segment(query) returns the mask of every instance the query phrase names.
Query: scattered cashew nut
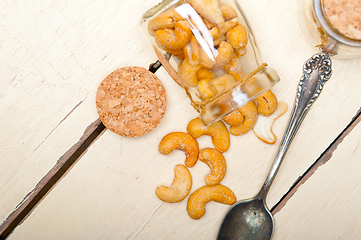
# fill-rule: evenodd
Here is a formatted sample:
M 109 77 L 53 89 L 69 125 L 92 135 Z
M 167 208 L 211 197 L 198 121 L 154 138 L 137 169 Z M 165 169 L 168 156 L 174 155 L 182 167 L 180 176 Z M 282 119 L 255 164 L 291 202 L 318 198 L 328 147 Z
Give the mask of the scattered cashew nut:
M 205 181 L 206 185 L 215 185 L 220 183 L 223 179 L 226 173 L 227 168 L 225 159 L 221 152 L 215 149 L 209 148 L 205 148 L 200 151 L 199 156 L 199 160 L 205 163 L 210 167 L 211 171 L 212 172 L 205 177 Z
M 264 116 L 269 116 L 275 112 L 277 108 L 277 98 L 270 89 L 256 98 L 254 99 L 258 104 L 258 113 Z
M 197 140 L 189 134 L 188 133 L 180 132 L 173 132 L 168 134 L 163 137 L 159 144 L 159 148 L 158 149 L 161 154 L 167 155 L 171 153 L 174 149 L 177 149 L 185 151 L 186 158 L 185 161 L 185 165 L 188 167 L 193 167 L 196 163 L 198 159 L 199 148 Z
M 199 117 L 197 117 L 189 122 L 187 126 L 187 131 L 192 137 L 197 138 L 203 135 L 210 135 L 212 139 L 212 142 L 215 148 L 221 152 L 225 152 L 229 149 L 230 143 L 230 136 L 227 128 L 222 121 L 218 121 L 213 123 L 206 126 L 202 122 Z
M 241 125 L 237 126 L 231 126 L 230 131 L 231 134 L 237 136 L 241 135 L 247 132 L 251 129 L 252 129 L 255 124 L 257 120 L 257 108 L 254 102 L 252 101 L 250 102 L 247 103 L 247 104 L 240 108 L 238 109 L 243 113 L 244 117 L 244 120 Z
M 269 144 L 273 144 L 276 142 L 277 138 L 272 131 L 272 127 L 274 120 L 282 115 L 286 112 L 288 108 L 287 104 L 283 102 L 279 102 L 277 108 L 274 113 L 267 117 L 260 115 L 259 115 L 256 123 L 254 127 L 253 126 L 253 130 L 256 136 L 264 142 Z
M 166 202 L 174 203 L 179 202 L 185 199 L 188 195 L 192 187 L 192 177 L 190 172 L 186 166 L 182 165 L 176 165 L 174 169 L 174 173 L 175 177 L 170 187 L 168 187 L 163 185 L 158 187 L 155 192 L 158 198 L 163 201 Z
M 231 205 L 235 203 L 237 199 L 235 195 L 232 190 L 225 186 L 220 184 L 210 186 L 204 186 L 200 188 L 191 194 L 188 200 L 187 205 L 187 211 L 189 216 L 193 219 L 197 220 L 204 216 L 206 212 L 205 206 L 209 201 L 213 201 L 224 204 Z

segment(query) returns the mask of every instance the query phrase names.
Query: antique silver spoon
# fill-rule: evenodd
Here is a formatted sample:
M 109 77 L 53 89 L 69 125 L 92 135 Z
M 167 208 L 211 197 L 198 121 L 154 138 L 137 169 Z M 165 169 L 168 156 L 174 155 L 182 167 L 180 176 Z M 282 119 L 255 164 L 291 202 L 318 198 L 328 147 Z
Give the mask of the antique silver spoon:
M 332 73 L 331 64 L 331 60 L 327 54 L 323 53 L 319 53 L 314 55 L 304 63 L 303 74 L 301 78 L 297 89 L 297 93 L 292 113 L 281 143 L 270 171 L 262 187 L 257 195 L 250 199 L 237 202 L 229 211 L 225 217 L 219 231 L 217 239 L 221 240 L 225 239 L 250 240 L 256 239 L 265 240 L 271 238 L 274 228 L 274 219 L 267 206 L 265 200 L 270 187 L 277 173 L 289 147 L 308 111 L 321 92 L 326 81 L 330 78 Z

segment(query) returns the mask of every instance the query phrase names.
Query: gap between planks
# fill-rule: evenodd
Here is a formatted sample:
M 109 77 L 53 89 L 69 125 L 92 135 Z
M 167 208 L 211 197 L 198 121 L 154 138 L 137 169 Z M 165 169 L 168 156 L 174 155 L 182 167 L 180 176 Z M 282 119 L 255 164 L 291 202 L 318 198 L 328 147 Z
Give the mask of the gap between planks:
M 22 202 L 17 205 L 15 211 L 11 213 L 0 227 L 0 240 L 6 239 L 14 230 L 14 229 L 24 221 L 41 201 L 52 189 L 56 184 L 74 165 L 86 152 L 90 145 L 102 135 L 106 129 L 99 119 L 98 119 L 88 126 L 83 135 L 78 142 L 63 155 L 59 159 L 54 167 L 50 170 L 30 193 L 24 198 Z M 290 198 L 295 194 L 299 187 L 309 179 L 321 165 L 325 164 L 332 156 L 337 147 L 361 120 L 361 108 L 347 126 L 329 146 L 301 177 L 300 176 L 290 188 L 289 190 L 271 210 L 272 214 L 274 215 L 282 209 Z M 154 73 L 161 67 L 161 63 L 158 61 L 149 65 L 149 70 Z
M 11 213 L 0 227 L 0 240 L 6 239 L 18 225 L 20 225 L 50 191 L 55 185 L 66 173 L 82 156 L 88 148 L 105 130 L 105 126 L 101 123 L 100 119 L 98 119 L 88 126 L 83 135 L 78 142 L 63 155 L 59 159 L 54 167 L 48 172 L 28 195 L 24 198 L 22 202 L 17 205 L 15 211 Z
M 0 227 L 0 240 L 6 239 L 14 230 L 19 225 L 24 221 L 41 201 L 62 178 L 86 152 L 90 145 L 100 137 L 106 129 L 99 118 L 87 127 L 79 141 L 74 145 L 64 154 L 60 157 L 56 164 L 40 181 L 31 192 L 27 194 L 24 198 L 15 208 L 16 210 L 9 215 Z M 157 61 L 149 65 L 149 71 L 155 73 L 161 66 L 161 62 Z M 72 111 L 78 106 L 77 105 Z M 70 112 L 67 116 L 72 113 Z
M 274 215 L 282 209 L 287 203 L 287 202 L 297 191 L 316 171 L 318 168 L 328 162 L 332 157 L 334 152 L 344 139 L 354 128 L 361 120 L 361 107 L 356 114 L 350 122 L 346 127 L 335 139 L 329 146 L 320 156 L 306 171 L 303 175 L 298 178 L 290 188 L 288 192 L 280 199 L 280 201 L 273 206 L 271 210 L 272 215 Z

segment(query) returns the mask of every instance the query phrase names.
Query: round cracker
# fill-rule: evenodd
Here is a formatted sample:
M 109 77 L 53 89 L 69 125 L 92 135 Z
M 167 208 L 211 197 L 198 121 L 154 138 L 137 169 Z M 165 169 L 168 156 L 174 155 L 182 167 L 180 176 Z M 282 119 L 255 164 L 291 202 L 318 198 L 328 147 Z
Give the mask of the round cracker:
M 136 137 L 144 135 L 154 129 L 160 122 L 164 115 L 166 108 L 166 93 L 163 85 L 156 75 L 144 68 L 140 67 L 123 67 L 109 74 L 101 83 L 98 88 L 96 96 L 96 104 L 99 117 L 105 126 L 112 131 L 122 136 L 129 137 Z

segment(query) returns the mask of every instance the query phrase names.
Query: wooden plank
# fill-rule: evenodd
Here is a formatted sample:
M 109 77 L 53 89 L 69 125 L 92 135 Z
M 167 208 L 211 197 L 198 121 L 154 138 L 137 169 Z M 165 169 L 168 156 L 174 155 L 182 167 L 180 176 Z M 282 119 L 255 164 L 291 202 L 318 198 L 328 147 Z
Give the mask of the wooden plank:
M 0 70 L 1 74 L 0 89 L 1 106 L 0 111 L 0 155 L 2 166 L 0 170 L 0 219 L 1 223 L 33 194 L 39 183 L 47 173 L 58 166 L 60 157 L 79 141 L 88 127 L 98 118 L 94 104 L 95 100 L 94 94 L 99 83 L 109 73 L 119 67 L 127 65 L 137 65 L 146 67 L 157 58 L 148 47 L 139 27 L 139 20 L 131 21 L 135 13 L 148 9 L 153 3 L 140 3 L 132 1 L 78 1 L 74 2 L 64 1 L 6 1 L 0 1 Z
M 317 169 L 328 162 L 332 158 L 333 154 L 338 147 L 343 141 L 345 137 L 349 135 L 361 120 L 361 108 L 358 113 L 355 117 L 349 124 L 330 145 L 315 162 L 315 163 L 311 165 L 309 169 L 298 179 L 290 189 L 275 206 L 274 205 L 271 211 L 273 215 L 274 215 L 282 209 L 287 203 L 287 202 L 308 179 L 315 173 Z
M 308 114 L 292 144 L 283 164 L 268 194 L 267 202 L 270 207 L 274 206 L 278 201 L 289 189 L 296 180 L 300 177 L 331 143 L 353 118 L 360 108 L 358 83 L 361 59 L 344 60 L 332 57 L 333 76 L 325 85 L 321 95 Z M 278 0 L 267 0 L 256 4 L 251 1 L 239 1 L 244 9 L 252 26 L 264 60 L 273 68 L 277 70 L 281 77 L 281 82 L 272 89 L 281 101 L 285 101 L 291 109 L 293 104 L 295 89 L 301 76 L 303 63 L 319 50 L 310 44 L 300 28 L 298 18 L 298 1 L 293 0 L 285 2 Z M 279 138 L 283 133 L 283 128 L 287 123 L 289 117 L 284 117 L 278 120 L 275 128 L 280 128 L 278 134 Z M 270 153 L 256 158 L 258 159 L 264 157 L 269 159 L 268 167 L 270 166 L 274 155 Z M 265 176 L 268 169 L 258 173 L 258 176 Z M 251 198 L 258 190 L 257 186 L 253 193 L 246 195 Z
M 37 204 L 41 201 L 57 182 L 79 158 L 86 150 L 90 145 L 101 133 L 106 127 L 101 123 L 100 119 L 98 119 L 88 127 L 79 141 L 62 156 L 60 158 L 57 163 L 43 178 L 36 186 L 24 199 L 17 207 L 15 211 L 11 213 L 0 227 L 0 239 L 4 238 L 9 235 L 16 226 L 22 222 Z
M 35 210 L 26 221 L 15 230 L 9 239 L 21 239 L 26 236 L 31 238 L 74 239 L 146 239 L 182 239 L 186 238 L 195 239 L 203 239 L 214 238 L 221 220 L 229 207 L 211 202 L 207 206 L 207 213 L 205 217 L 198 221 L 191 220 L 186 213 L 186 201 L 176 204 L 168 204 L 160 202 L 153 193 L 157 185 L 170 183 L 173 176 L 173 165 L 183 162 L 184 154 L 177 151 L 170 156 L 162 156 L 157 151 L 157 144 L 165 132 L 185 129 L 188 120 L 195 116 L 193 110 L 183 99 L 182 92 L 173 87 L 173 83 L 165 82 L 167 92 L 173 90 L 168 100 L 170 104 L 165 117 L 159 126 L 150 134 L 138 139 L 124 139 L 108 131 L 103 134 L 69 173 L 53 190 Z M 240 157 L 239 151 L 250 146 L 243 146 L 233 137 L 231 149 L 225 155 L 228 162 L 229 170 L 223 183 L 235 191 L 238 198 L 257 189 L 262 178 L 254 172 L 249 171 L 269 164 L 269 159 L 261 157 L 258 163 L 246 161 L 260 155 L 258 151 L 264 151 L 264 145 L 258 143 L 251 134 L 249 137 L 244 136 L 244 141 L 249 141 L 258 147 L 255 152 L 251 151 L 244 151 Z M 194 181 L 194 189 L 203 185 L 203 178 L 208 171 L 205 165 L 197 164 L 191 171 Z M 202 146 L 210 146 L 210 139 L 204 138 L 199 141 Z M 292 172 L 288 175 L 295 180 L 296 175 Z M 262 171 L 266 171 L 268 166 L 264 166 Z M 164 79 L 166 75 L 162 77 L 158 71 L 159 76 Z
M 185 210 L 186 201 L 176 204 L 161 203 L 155 196 L 154 191 L 159 184 L 169 184 L 173 177 L 173 167 L 184 160 L 183 152 L 175 152 L 170 156 L 160 155 L 157 151 L 157 145 L 164 135 L 172 131 L 184 131 L 189 120 L 197 116 L 182 91 L 162 69 L 156 73 L 164 83 L 168 97 L 168 107 L 165 117 L 157 128 L 149 134 L 137 139 L 125 139 L 107 131 L 91 146 L 89 150 L 38 206 L 25 222 L 15 230 L 10 239 L 101 239 L 204 239 L 215 238 L 220 222 L 229 207 L 212 202 L 207 205 L 207 215 L 199 221 L 190 220 Z M 360 87 L 356 78 L 359 72 L 360 59 L 346 61 L 334 59 L 334 75 L 307 116 L 270 191 L 267 201 L 271 207 L 279 201 L 296 179 L 304 173 L 309 167 L 346 126 L 360 107 Z M 301 75 L 303 62 L 318 50 L 311 46 L 303 35 L 298 25 L 296 0 L 286 2 L 279 0 L 267 1 L 242 1 L 241 3 L 251 23 L 261 49 L 264 60 L 279 73 L 282 79 L 273 89 L 280 101 L 284 101 L 292 107 L 298 82 Z M 228 164 L 228 172 L 222 183 L 234 190 L 239 199 L 251 197 L 257 193 L 270 167 L 279 143 L 272 145 L 264 144 L 250 132 L 242 137 L 232 137 L 231 149 L 224 154 Z M 203 185 L 203 179 L 210 169 L 203 164 L 198 164 L 191 170 L 194 181 L 193 191 Z M 274 131 L 280 138 L 288 121 L 289 112 L 275 122 Z M 202 137 L 199 141 L 202 147 L 211 146 L 210 138 Z M 95 91 L 88 96 L 94 97 Z
M 336 148 L 331 159 L 326 164 L 318 166 L 312 176 L 304 183 L 298 186 L 292 197 L 287 202 L 280 212 L 275 214 L 276 226 L 275 239 L 359 239 L 361 226 L 360 209 L 359 205 L 360 201 L 359 196 L 361 189 L 359 174 L 361 170 L 361 164 L 360 160 L 361 150 L 360 146 L 361 126 L 359 123 L 344 139 Z

